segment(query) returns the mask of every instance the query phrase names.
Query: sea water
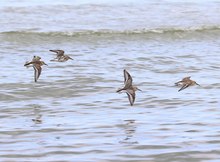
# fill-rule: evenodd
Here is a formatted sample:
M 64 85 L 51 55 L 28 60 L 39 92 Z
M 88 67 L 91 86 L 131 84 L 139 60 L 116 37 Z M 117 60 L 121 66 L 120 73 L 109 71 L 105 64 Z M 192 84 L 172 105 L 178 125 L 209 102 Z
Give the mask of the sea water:
M 173 0 L 150 1 L 123 0 L 119 1 L 83 0 L 72 1 L 66 0 L 55 1 L 51 0 L 21 0 L 1 0 L 0 5 L 0 69 L 0 137 L 0 161 L 42 161 L 113 162 L 183 162 L 187 161 L 200 162 L 218 162 L 220 158 L 220 92 L 220 19 L 219 15 L 220 0 L 185 1 Z M 127 95 L 123 93 L 119 94 L 115 92 L 124 85 L 123 69 L 125 69 L 130 73 L 133 79 L 133 84 L 139 87 L 143 92 L 136 92 L 135 106 L 130 106 Z M 24 63 L 31 60 L 34 55 L 39 56 L 49 66 L 43 66 L 41 75 L 37 83 L 34 82 L 34 69 L 23 67 Z M 175 87 L 174 83 L 188 76 L 202 86 L 192 86 L 178 93 L 179 87 Z M 65 62 L 50 62 L 56 55 L 49 49 L 61 49 L 75 60 Z M 40 119 L 41 123 L 35 122 L 31 119 Z

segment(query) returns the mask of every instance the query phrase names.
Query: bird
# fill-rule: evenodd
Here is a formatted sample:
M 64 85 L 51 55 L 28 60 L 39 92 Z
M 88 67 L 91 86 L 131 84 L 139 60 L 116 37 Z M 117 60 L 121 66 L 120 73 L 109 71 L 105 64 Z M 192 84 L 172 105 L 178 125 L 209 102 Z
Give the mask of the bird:
M 175 85 L 179 86 L 179 85 L 183 86 L 177 91 L 179 91 L 183 90 L 190 86 L 197 85 L 201 86 L 198 84 L 198 83 L 190 79 L 192 77 L 190 76 L 186 77 L 185 77 L 180 81 L 176 82 Z
M 70 59 L 73 60 L 70 56 L 63 54 L 66 53 L 62 50 L 49 50 L 49 51 L 57 53 L 57 54 L 56 58 L 55 58 L 49 61 L 51 61 L 64 62 Z
M 24 64 L 24 66 L 27 66 L 32 64 L 35 72 L 34 73 L 34 80 L 36 83 L 39 78 L 41 74 L 42 69 L 41 66 L 43 65 L 47 65 L 48 66 L 44 61 L 40 61 L 41 58 L 39 56 L 38 58 L 34 57 L 36 59 L 32 59 L 32 61 Z
M 133 106 L 135 100 L 136 94 L 135 96 L 135 91 L 139 90 L 140 92 L 141 90 L 135 86 L 132 85 L 132 78 L 130 74 L 124 69 L 124 84 L 125 84 L 123 88 L 121 88 L 115 92 L 126 92 L 127 95 L 131 106 Z

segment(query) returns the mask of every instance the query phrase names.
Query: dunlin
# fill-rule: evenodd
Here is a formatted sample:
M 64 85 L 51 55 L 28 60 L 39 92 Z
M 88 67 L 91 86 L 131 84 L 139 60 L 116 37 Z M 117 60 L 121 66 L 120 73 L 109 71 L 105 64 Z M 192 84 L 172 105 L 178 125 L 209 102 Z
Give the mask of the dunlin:
M 24 66 L 27 66 L 32 64 L 35 72 L 34 75 L 34 79 L 36 83 L 39 78 L 42 70 L 41 66 L 44 65 L 48 65 L 44 62 L 39 60 L 42 58 L 38 57 L 34 57 L 32 61 L 24 64 Z
M 190 77 L 186 77 L 182 79 L 182 80 L 175 83 L 175 85 L 179 86 L 179 85 L 183 86 L 177 91 L 179 91 L 183 90 L 190 86 L 197 85 L 201 86 L 199 84 L 189 78 L 192 78 L 189 76 Z
M 135 91 L 139 90 L 140 92 L 141 90 L 137 88 L 138 87 L 132 85 L 132 78 L 130 74 L 124 69 L 124 82 L 125 86 L 122 88 L 116 91 L 117 92 L 122 92 L 120 91 L 125 92 L 126 92 L 127 95 L 131 106 L 133 106 L 135 99 Z
M 56 58 L 55 58 L 49 61 L 51 61 L 64 62 L 70 59 L 73 60 L 72 58 L 67 55 L 64 55 L 65 52 L 62 50 L 50 50 L 48 51 L 55 52 L 57 54 Z

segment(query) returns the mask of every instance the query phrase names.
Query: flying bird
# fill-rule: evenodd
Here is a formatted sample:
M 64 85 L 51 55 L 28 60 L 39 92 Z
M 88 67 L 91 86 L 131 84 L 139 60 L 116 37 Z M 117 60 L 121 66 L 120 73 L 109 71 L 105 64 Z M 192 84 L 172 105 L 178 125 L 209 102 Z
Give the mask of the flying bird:
M 124 85 L 125 83 L 124 87 L 116 91 L 117 92 L 126 92 L 127 95 L 131 106 L 133 106 L 135 99 L 135 91 L 139 90 L 140 92 L 141 90 L 137 88 L 138 87 L 132 85 L 132 78 L 130 74 L 124 69 Z
M 34 71 L 34 80 L 36 83 L 39 78 L 41 74 L 42 69 L 41 66 L 44 65 L 48 65 L 44 62 L 39 60 L 42 59 L 40 57 L 38 58 L 32 59 L 32 61 L 24 64 L 24 66 L 33 65 Z
M 192 77 L 189 76 L 182 79 L 182 80 L 175 83 L 175 85 L 179 86 L 179 85 L 183 86 L 177 91 L 179 91 L 183 90 L 190 86 L 199 85 L 200 86 L 198 83 L 190 79 Z
M 66 53 L 62 50 L 48 50 L 57 54 L 56 58 L 55 58 L 49 61 L 63 62 L 65 62 L 70 59 L 73 60 L 70 56 L 63 54 Z

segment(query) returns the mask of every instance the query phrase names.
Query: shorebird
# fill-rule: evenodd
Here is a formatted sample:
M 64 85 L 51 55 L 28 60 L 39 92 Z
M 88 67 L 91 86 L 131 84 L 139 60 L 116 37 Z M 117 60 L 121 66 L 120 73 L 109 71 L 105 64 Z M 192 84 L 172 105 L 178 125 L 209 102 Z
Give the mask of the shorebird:
M 130 74 L 124 69 L 124 82 L 125 86 L 122 88 L 116 91 L 117 92 L 122 92 L 120 91 L 125 92 L 126 92 L 127 95 L 131 106 L 133 106 L 135 99 L 135 91 L 139 90 L 140 92 L 141 90 L 137 88 L 138 87 L 132 85 L 132 78 Z
M 182 79 L 182 80 L 175 83 L 175 85 L 179 86 L 179 85 L 183 86 L 177 91 L 179 91 L 183 90 L 190 86 L 197 85 L 201 86 L 199 84 L 189 78 L 192 78 L 189 76 Z
M 39 60 L 42 59 L 38 56 L 37 58 L 35 55 L 31 62 L 25 63 L 24 66 L 27 66 L 32 64 L 35 72 L 34 75 L 34 79 L 36 83 L 39 78 L 42 70 L 41 66 L 44 65 L 48 65 L 44 62 Z
M 55 52 L 57 54 L 56 58 L 55 58 L 49 61 L 51 61 L 64 62 L 70 59 L 73 60 L 72 58 L 67 55 L 64 55 L 65 52 L 62 50 L 50 50 L 48 51 Z

